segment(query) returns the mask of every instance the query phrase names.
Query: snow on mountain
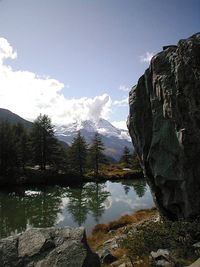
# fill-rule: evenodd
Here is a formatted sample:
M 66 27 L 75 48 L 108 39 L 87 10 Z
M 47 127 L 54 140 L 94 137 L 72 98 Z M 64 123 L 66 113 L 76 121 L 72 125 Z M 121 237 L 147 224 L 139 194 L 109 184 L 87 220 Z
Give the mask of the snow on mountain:
M 120 139 L 124 139 L 130 142 L 131 142 L 130 136 L 129 135 L 128 130 L 119 129 L 112 125 L 111 123 L 104 119 L 100 119 L 100 120 L 96 122 L 90 121 L 92 120 L 87 120 L 80 122 L 75 122 L 70 124 L 59 126 L 56 127 L 56 131 L 55 132 L 57 136 L 71 136 L 71 134 L 75 133 L 82 130 L 89 132 L 87 133 L 92 133 L 97 132 L 103 136 L 112 137 L 112 136 L 116 137 Z
M 97 132 L 100 134 L 105 147 L 105 154 L 113 159 L 118 160 L 122 153 L 125 146 L 127 146 L 132 152 L 133 148 L 130 137 L 127 130 L 117 129 L 119 128 L 114 127 L 111 123 L 104 119 L 100 119 L 100 120 L 95 122 L 90 120 L 86 120 L 81 122 L 76 122 L 66 125 L 57 126 L 55 133 L 58 139 L 71 144 L 78 131 L 83 135 L 88 143 L 90 143 L 93 137 L 95 132 Z

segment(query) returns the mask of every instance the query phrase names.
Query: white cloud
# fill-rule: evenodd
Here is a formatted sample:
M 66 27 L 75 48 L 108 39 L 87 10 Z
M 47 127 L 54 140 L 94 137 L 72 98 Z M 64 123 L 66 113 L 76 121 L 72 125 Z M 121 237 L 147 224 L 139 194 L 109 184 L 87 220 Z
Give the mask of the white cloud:
M 119 90 L 125 92 L 131 91 L 130 90 L 130 88 L 125 85 L 120 85 Z
M 17 71 L 12 69 L 12 67 L 5 64 L 4 60 L 9 58 L 14 59 L 17 57 L 17 53 L 13 49 L 6 39 L 0 38 L 0 108 L 6 108 L 14 112 L 27 119 L 34 120 L 40 113 L 47 114 L 52 118 L 53 123 L 63 124 L 77 120 L 83 120 L 87 119 L 98 120 L 98 118 L 102 117 L 106 119 L 109 115 L 112 103 L 109 95 L 105 94 L 92 98 L 84 97 L 77 99 L 67 99 L 62 92 L 64 84 L 55 79 L 47 77 L 40 77 L 32 72 L 19 70 Z M 65 86 L 69 91 L 69 85 Z
M 152 52 L 146 52 L 145 55 L 140 56 L 140 61 L 142 62 L 149 63 L 152 58 L 154 55 L 154 53 Z
M 113 103 L 113 105 L 120 107 L 125 106 L 129 105 L 128 104 L 128 97 L 127 97 L 125 98 L 124 98 L 120 100 L 115 100 Z
M 120 129 L 127 130 L 127 128 L 126 121 L 114 121 L 110 123 L 112 123 L 112 126 L 113 124 L 116 128 Z
M 5 38 L 0 38 L 0 64 L 2 64 L 4 59 L 11 58 L 11 59 L 15 59 L 17 56 L 17 52 L 13 51 L 13 49 L 11 45 L 9 43 Z

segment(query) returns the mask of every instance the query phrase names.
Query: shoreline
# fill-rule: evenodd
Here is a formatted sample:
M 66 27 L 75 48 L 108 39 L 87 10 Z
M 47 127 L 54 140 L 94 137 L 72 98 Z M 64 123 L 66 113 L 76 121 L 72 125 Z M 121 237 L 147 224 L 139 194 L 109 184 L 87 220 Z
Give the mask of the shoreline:
M 9 176 L 0 176 L 0 188 L 14 186 L 52 186 L 56 185 L 61 186 L 75 185 L 82 184 L 90 182 L 95 182 L 99 183 L 107 181 L 111 181 L 112 182 L 122 180 L 127 180 L 144 179 L 143 172 L 136 170 L 126 171 L 119 173 L 112 174 L 106 173 L 100 173 L 97 178 L 91 174 L 83 176 L 78 175 L 73 173 L 65 173 L 61 174 L 56 172 L 46 170 L 46 171 L 33 170 L 29 170 L 22 174 L 16 173 L 15 175 Z

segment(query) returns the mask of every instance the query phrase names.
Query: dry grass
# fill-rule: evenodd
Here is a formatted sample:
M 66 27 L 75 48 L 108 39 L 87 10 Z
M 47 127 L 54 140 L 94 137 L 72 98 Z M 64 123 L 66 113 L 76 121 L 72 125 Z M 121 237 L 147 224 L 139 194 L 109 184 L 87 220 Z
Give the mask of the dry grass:
M 140 172 L 141 172 L 141 168 L 130 168 L 129 171 L 123 163 L 120 164 L 107 165 L 103 165 L 101 168 L 101 172 L 102 174 L 107 176 L 110 177 L 114 177 L 123 176 L 129 174 L 134 174 Z
M 88 237 L 88 242 L 91 248 L 95 251 L 99 249 L 103 244 L 106 241 L 117 235 L 120 235 L 122 232 L 122 227 L 127 226 L 127 228 L 131 227 L 132 224 L 138 223 L 151 217 L 158 214 L 157 210 L 154 208 L 152 209 L 140 210 L 131 215 L 124 215 L 120 217 L 120 218 L 114 221 L 112 221 L 107 224 L 98 224 L 94 227 L 92 231 L 92 235 Z
M 111 250 L 111 254 L 117 258 L 119 259 L 123 257 L 123 256 L 127 254 L 127 250 L 124 248 L 119 248 Z

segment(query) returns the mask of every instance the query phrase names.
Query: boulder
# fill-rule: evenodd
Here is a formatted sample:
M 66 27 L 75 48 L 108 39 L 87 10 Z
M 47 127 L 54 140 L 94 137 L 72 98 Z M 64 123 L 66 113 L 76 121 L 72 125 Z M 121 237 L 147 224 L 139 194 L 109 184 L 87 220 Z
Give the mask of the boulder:
M 100 267 L 100 262 L 98 256 L 89 249 L 86 240 L 86 236 L 84 228 L 71 228 L 67 227 L 65 228 L 36 228 L 30 229 L 20 234 L 6 238 L 0 240 L 0 266 L 5 267 L 47 267 L 51 266 L 60 267 Z
M 140 78 L 136 86 L 130 91 L 129 100 L 130 111 L 127 123 L 132 141 L 139 158 L 145 176 L 150 187 L 157 206 L 162 214 L 171 220 L 190 219 L 200 215 L 200 166 L 199 162 L 200 156 L 200 32 L 189 38 L 178 42 L 177 46 L 166 46 L 163 51 L 154 56 L 151 61 L 150 66 Z

